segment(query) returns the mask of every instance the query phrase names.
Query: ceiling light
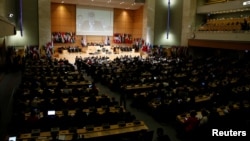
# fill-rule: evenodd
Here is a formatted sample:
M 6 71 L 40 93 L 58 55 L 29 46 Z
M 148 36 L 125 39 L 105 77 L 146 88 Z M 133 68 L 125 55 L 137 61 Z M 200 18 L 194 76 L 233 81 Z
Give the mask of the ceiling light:
M 244 3 L 243 1 L 243 6 L 250 5 L 250 1 L 245 1 Z
M 7 16 L 10 18 L 11 18 L 15 15 L 12 13 L 11 13 Z

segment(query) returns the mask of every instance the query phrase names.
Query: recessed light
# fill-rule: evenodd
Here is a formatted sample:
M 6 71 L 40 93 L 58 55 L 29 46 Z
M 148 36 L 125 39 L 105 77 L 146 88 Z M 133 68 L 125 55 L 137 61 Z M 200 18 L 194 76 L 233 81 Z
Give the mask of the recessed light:
M 11 18 L 15 15 L 12 13 L 11 12 L 8 16 L 10 17 L 8 18 Z

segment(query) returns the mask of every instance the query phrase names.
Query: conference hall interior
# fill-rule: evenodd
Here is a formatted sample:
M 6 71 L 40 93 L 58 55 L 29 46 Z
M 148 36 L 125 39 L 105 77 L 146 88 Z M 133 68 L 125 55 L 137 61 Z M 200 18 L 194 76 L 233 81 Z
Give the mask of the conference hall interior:
M 191 141 L 221 139 L 229 139 L 221 136 L 239 136 L 233 138 L 241 141 L 250 140 L 250 37 L 250 1 L 244 0 L 0 0 L 0 128 L 0 140 L 5 141 L 129 141 Z

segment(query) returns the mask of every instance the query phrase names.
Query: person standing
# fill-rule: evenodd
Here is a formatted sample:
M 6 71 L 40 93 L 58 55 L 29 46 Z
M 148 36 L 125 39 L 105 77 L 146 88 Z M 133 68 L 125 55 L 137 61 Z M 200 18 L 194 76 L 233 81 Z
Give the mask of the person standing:
M 120 96 L 120 106 L 123 106 L 125 110 L 126 108 L 126 94 L 125 93 L 121 93 Z
M 195 137 L 195 132 L 196 134 L 199 124 L 199 119 L 197 117 L 197 112 L 193 110 L 193 111 L 190 112 L 190 117 L 186 118 L 184 122 L 184 135 L 187 139 L 191 139 Z

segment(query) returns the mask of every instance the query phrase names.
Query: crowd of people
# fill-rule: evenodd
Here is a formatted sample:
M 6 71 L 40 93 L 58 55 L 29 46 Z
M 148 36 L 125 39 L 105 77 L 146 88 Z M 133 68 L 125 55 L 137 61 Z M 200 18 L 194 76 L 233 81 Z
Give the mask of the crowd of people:
M 131 106 L 138 108 L 143 108 L 153 117 L 161 122 L 171 122 L 176 119 L 176 116 L 185 113 L 191 113 L 184 121 L 184 122 L 176 126 L 177 130 L 180 135 L 191 139 L 199 134 L 204 134 L 210 127 L 227 128 L 225 127 L 245 128 L 249 126 L 245 123 L 249 118 L 249 104 L 250 100 L 249 89 L 250 84 L 249 73 L 249 55 L 246 51 L 244 56 L 240 58 L 225 56 L 209 56 L 197 58 L 193 58 L 189 56 L 179 56 L 172 58 L 161 56 L 149 56 L 146 58 L 127 56 L 121 56 L 111 60 L 107 57 L 76 57 L 74 64 L 70 64 L 66 59 L 42 60 L 25 61 L 26 67 L 25 72 L 25 76 L 20 86 L 23 90 L 28 88 L 31 95 L 23 95 L 28 91 L 19 91 L 19 96 L 17 104 L 21 104 L 17 108 L 24 107 L 14 117 L 14 123 L 21 123 L 20 120 L 23 119 L 24 123 L 31 126 L 40 125 L 33 123 L 41 117 L 37 117 L 37 111 L 41 100 L 56 109 L 53 105 L 54 102 L 63 100 L 57 96 L 68 96 L 59 90 L 65 88 L 69 89 L 64 82 L 69 80 L 68 78 L 70 71 L 77 71 L 78 75 L 72 77 L 77 81 L 85 81 L 85 78 L 80 74 L 85 73 L 93 78 L 93 81 L 91 89 L 80 91 L 76 87 L 71 89 L 71 94 L 76 97 L 81 104 L 74 103 L 71 97 L 66 97 L 68 104 L 83 105 L 82 94 L 85 94 L 95 99 L 94 103 L 98 103 L 95 98 L 99 92 L 95 86 L 95 82 L 99 82 L 111 89 L 118 92 L 121 96 L 120 102 L 114 102 L 118 105 L 126 108 L 126 98 L 132 98 L 134 101 Z M 45 84 L 46 77 L 52 77 L 49 80 L 61 82 L 60 88 L 53 89 L 53 95 Z M 72 107 L 66 103 L 66 105 L 57 107 L 57 109 L 62 110 L 65 119 L 69 114 L 66 109 Z M 202 97 L 207 95 L 212 96 L 207 100 L 196 102 L 196 98 Z M 102 118 L 94 119 L 93 124 L 106 119 L 102 114 Z M 126 116 L 128 121 L 132 121 L 136 118 L 129 114 Z M 27 109 L 30 114 L 29 118 L 25 120 L 24 114 Z M 41 115 L 45 118 L 47 113 L 43 110 Z M 222 109 L 223 117 L 218 112 L 218 108 Z M 49 102 L 47 98 L 53 98 L 57 100 Z M 136 89 L 126 89 L 131 85 Z M 84 122 L 80 122 L 82 126 L 86 125 Z M 59 125 L 58 121 L 52 123 Z M 161 129 L 158 136 L 162 135 Z M 73 109 L 79 109 L 73 105 Z M 44 93 L 38 91 L 40 88 Z M 59 121 L 64 121 L 61 117 Z M 80 125 L 78 121 L 75 125 Z M 237 110 L 234 105 L 238 106 Z M 150 87 L 142 87 L 150 85 Z M 104 112 L 110 113 L 108 110 Z M 120 121 L 112 119 L 112 121 Z
M 250 125 L 245 124 L 249 120 L 249 116 L 245 116 L 239 120 L 239 117 L 249 114 L 249 106 L 250 98 L 249 91 L 250 81 L 248 71 L 249 73 L 249 56 L 246 52 L 243 57 L 219 56 L 208 56 L 195 58 L 183 57 L 170 58 L 150 56 L 145 59 L 139 57 L 124 56 L 118 57 L 111 61 L 107 58 L 91 57 L 76 59 L 77 64 L 86 71 L 96 81 L 98 81 L 110 88 L 111 90 L 118 91 L 120 94 L 125 93 L 130 96 L 137 95 L 133 106 L 136 108 L 142 108 L 150 113 L 150 115 L 156 118 L 157 120 L 167 122 L 175 120 L 178 114 L 186 113 L 192 111 L 192 115 L 196 115 L 197 112 L 202 111 L 202 116 L 196 119 L 196 117 L 186 121 L 186 123 L 176 127 L 181 128 L 180 132 L 184 131 L 186 133 L 194 127 L 198 127 L 209 121 L 210 128 L 214 127 L 227 128 L 225 127 L 245 128 Z M 218 115 L 217 109 L 223 107 L 230 106 L 222 115 Z M 238 105 L 239 110 L 236 116 L 233 111 L 236 109 L 231 105 Z M 138 89 L 126 89 L 127 86 L 138 87 Z M 204 133 L 206 129 L 202 127 L 200 131 Z M 210 97 L 205 100 L 199 100 L 203 97 Z M 150 88 L 147 87 L 143 88 L 143 86 L 147 86 L 151 84 Z M 152 102 L 156 100 L 158 103 Z M 237 124 L 233 123 L 237 120 Z M 192 121 L 190 126 L 189 121 Z M 158 106 L 152 106 L 152 104 L 156 105 Z
M 58 128 L 61 130 L 69 130 L 72 128 L 82 128 L 91 126 L 96 127 L 102 127 L 104 124 L 113 125 L 117 124 L 122 121 L 125 123 L 133 123 L 137 118 L 130 112 L 123 108 L 125 107 L 119 105 L 119 101 L 107 94 L 104 94 L 96 87 L 95 82 L 88 83 L 90 82 L 84 77 L 82 72 L 78 72 L 73 64 L 70 64 L 68 60 L 64 58 L 65 59 L 55 59 L 51 60 L 43 59 L 36 60 L 28 59 L 26 61 L 21 83 L 14 94 L 13 101 L 13 116 L 11 117 L 11 121 L 7 129 L 9 134 L 13 134 L 32 133 L 34 129 L 39 129 L 40 132 L 45 131 L 49 131 L 53 128 Z M 104 140 L 108 138 L 108 140 L 116 140 L 125 136 L 121 134 L 113 137 L 101 138 L 97 140 Z M 137 133 L 136 131 L 131 133 L 127 133 L 126 136 L 130 136 L 130 138 L 136 138 Z M 72 139 L 83 140 L 84 136 L 79 139 L 79 135 L 72 135 Z M 66 83 L 70 81 L 79 82 L 87 82 L 79 84 L 77 83 Z M 50 115 L 49 111 L 55 112 L 55 114 Z M 53 139 L 58 140 L 58 134 Z M 54 85 L 49 86 L 50 82 Z M 32 137 L 31 140 L 35 138 Z

